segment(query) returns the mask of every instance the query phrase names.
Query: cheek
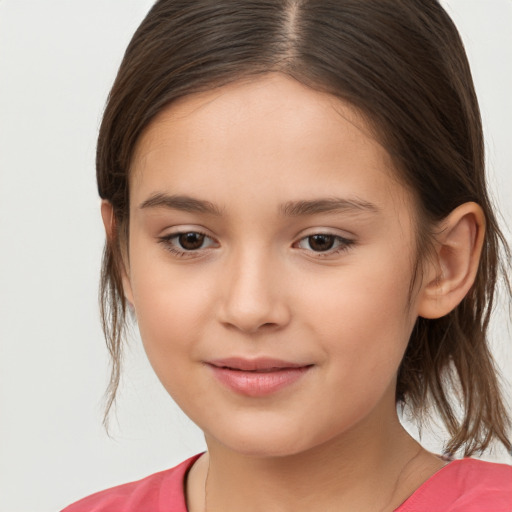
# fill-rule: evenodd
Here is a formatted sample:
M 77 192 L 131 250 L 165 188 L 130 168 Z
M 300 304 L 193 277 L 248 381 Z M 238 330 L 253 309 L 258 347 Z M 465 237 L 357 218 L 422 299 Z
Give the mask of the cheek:
M 308 328 L 317 332 L 319 339 L 325 340 L 325 352 L 336 356 L 330 360 L 336 360 L 345 370 L 347 374 L 358 373 L 362 379 L 379 374 L 394 375 L 400 363 L 415 321 L 414 308 L 409 307 L 409 295 L 410 273 L 403 270 L 411 268 L 410 260 L 394 251 L 379 251 L 377 257 L 362 258 L 359 262 L 339 273 L 335 280 L 325 281 L 322 287 L 316 280 L 316 286 L 310 284 L 309 288 L 312 292 L 302 307 L 304 311 L 308 311 L 306 318 L 311 322 Z
M 131 255 L 131 283 L 138 326 L 146 352 L 157 374 L 161 375 L 160 365 L 168 366 L 184 357 L 194 359 L 195 348 L 204 335 L 205 325 L 210 297 L 210 291 L 204 279 L 204 273 L 194 271 L 191 265 L 170 265 L 168 256 L 160 247 L 156 248 L 138 247 L 134 244 Z
M 383 267 L 370 266 L 363 273 L 350 272 L 338 286 L 330 288 L 329 296 L 317 297 L 309 303 L 310 307 L 309 318 L 314 319 L 314 325 L 308 326 L 312 331 L 316 329 L 317 339 L 322 341 L 326 368 L 324 385 L 326 389 L 337 390 L 335 399 L 327 397 L 322 398 L 327 419 L 334 408 L 345 413 L 340 415 L 347 427 L 358 422 L 377 406 L 386 395 L 387 404 L 394 404 L 394 393 L 397 372 L 408 342 L 414 319 L 407 313 L 408 279 L 394 278 L 389 272 L 382 272 Z M 331 418 L 333 430 L 338 428 L 337 420 Z
M 207 393 L 206 389 L 201 389 L 202 381 L 191 383 L 197 369 L 197 363 L 201 358 L 201 342 L 207 333 L 202 318 L 205 307 L 203 303 L 204 291 L 195 287 L 193 282 L 185 282 L 165 273 L 161 274 L 154 269 L 146 274 L 147 280 L 139 280 L 134 288 L 137 322 L 145 352 L 155 373 L 168 393 L 187 415 L 194 417 L 195 406 L 190 397 Z

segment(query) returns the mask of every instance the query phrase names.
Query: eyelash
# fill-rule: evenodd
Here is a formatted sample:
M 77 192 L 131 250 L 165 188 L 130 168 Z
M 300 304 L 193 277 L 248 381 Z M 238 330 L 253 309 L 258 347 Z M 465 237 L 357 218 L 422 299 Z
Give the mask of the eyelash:
M 179 250 L 172 244 L 172 240 L 178 239 L 181 235 L 192 234 L 203 236 L 211 240 L 214 240 L 205 233 L 197 230 L 193 231 L 182 231 L 159 237 L 159 242 L 164 246 L 167 251 L 180 258 L 194 257 L 198 257 L 198 252 L 202 249 L 190 250 Z M 347 251 L 350 247 L 354 245 L 355 241 L 330 233 L 317 232 L 300 239 L 298 242 L 299 243 L 315 236 L 321 235 L 334 238 L 334 243 L 338 242 L 339 246 L 335 249 L 330 249 L 327 251 L 307 251 L 313 253 L 319 258 L 333 256 Z
M 173 246 L 171 242 L 172 240 L 176 239 L 182 235 L 189 234 L 193 233 L 194 234 L 206 237 L 207 238 L 213 240 L 210 236 L 203 232 L 195 230 L 188 231 L 182 231 L 159 237 L 159 242 L 163 244 L 166 250 L 167 250 L 174 255 L 181 258 L 192 257 L 198 257 L 194 255 L 200 250 L 180 250 Z
M 307 240 L 315 236 L 321 236 L 332 237 L 334 240 L 334 244 L 339 243 L 338 247 L 334 249 L 332 248 L 326 251 L 313 251 L 315 250 L 307 251 L 314 253 L 316 257 L 320 257 L 318 258 L 333 256 L 348 251 L 350 247 L 354 245 L 355 241 L 350 239 L 345 238 L 339 235 L 335 235 L 331 233 L 324 233 L 320 232 L 318 233 L 314 233 L 300 239 L 299 243 L 303 241 L 303 240 Z

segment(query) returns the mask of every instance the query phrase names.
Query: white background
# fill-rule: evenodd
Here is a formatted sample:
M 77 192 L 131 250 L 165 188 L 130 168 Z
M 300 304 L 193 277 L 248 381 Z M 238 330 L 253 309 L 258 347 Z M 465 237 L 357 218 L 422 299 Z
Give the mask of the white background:
M 0 512 L 51 512 L 93 491 L 139 478 L 175 464 L 204 448 L 200 431 L 178 411 L 154 377 L 136 340 L 128 358 L 112 440 L 101 428 L 101 397 L 107 381 L 107 356 L 98 320 L 97 287 L 103 238 L 95 180 L 94 157 L 96 136 L 104 103 L 126 45 L 152 2 L 148 0 L 0 0 Z M 467 47 L 482 108 L 486 132 L 490 180 L 505 218 L 512 224 L 512 0 L 450 0 L 445 2 L 460 30 Z M 511 337 L 502 318 L 495 322 L 497 357 L 509 379 L 512 374 Z M 500 453 L 489 458 L 512 462 L 506 454 Z M 425 444 L 436 449 L 435 438 L 428 436 Z

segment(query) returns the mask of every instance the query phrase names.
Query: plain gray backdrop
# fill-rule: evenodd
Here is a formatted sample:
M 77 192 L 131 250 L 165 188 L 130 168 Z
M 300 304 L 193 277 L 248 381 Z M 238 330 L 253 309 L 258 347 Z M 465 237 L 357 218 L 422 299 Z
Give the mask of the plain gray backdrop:
M 129 349 L 112 440 L 102 429 L 102 394 L 108 378 L 108 362 L 98 318 L 97 288 L 103 239 L 96 189 L 94 163 L 95 142 L 105 100 L 128 41 L 152 3 L 148 0 L 0 0 L 0 512 L 52 512 L 87 494 L 173 466 L 185 458 L 205 448 L 201 433 L 174 405 L 152 373 L 135 335 Z M 444 2 L 460 30 L 470 58 L 483 115 L 488 155 L 489 181 L 506 220 L 512 225 L 512 0 L 448 0 Z M 493 325 L 495 353 L 510 386 L 512 371 L 511 338 L 502 307 Z M 424 443 L 432 449 L 439 449 L 439 441 L 434 434 L 425 434 Z M 487 455 L 488 460 L 512 461 L 504 452 Z

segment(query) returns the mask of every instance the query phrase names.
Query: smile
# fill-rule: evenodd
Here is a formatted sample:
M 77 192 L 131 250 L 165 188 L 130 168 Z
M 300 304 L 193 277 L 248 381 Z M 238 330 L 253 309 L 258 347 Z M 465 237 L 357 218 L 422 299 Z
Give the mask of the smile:
M 266 358 L 252 360 L 237 358 L 230 358 L 206 363 L 218 381 L 231 390 L 239 394 L 252 397 L 261 397 L 273 394 L 293 384 L 304 376 L 313 366 L 312 364 L 301 364 Z

